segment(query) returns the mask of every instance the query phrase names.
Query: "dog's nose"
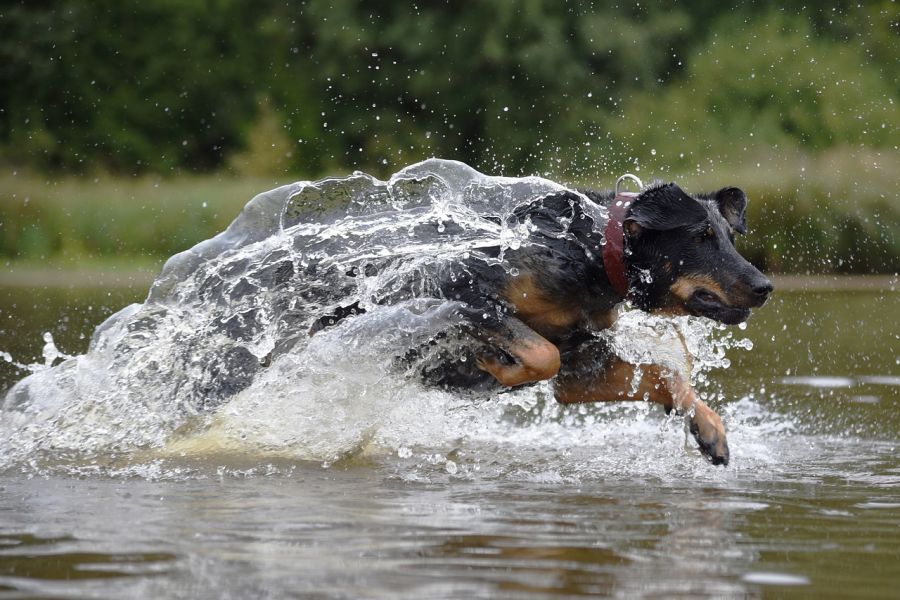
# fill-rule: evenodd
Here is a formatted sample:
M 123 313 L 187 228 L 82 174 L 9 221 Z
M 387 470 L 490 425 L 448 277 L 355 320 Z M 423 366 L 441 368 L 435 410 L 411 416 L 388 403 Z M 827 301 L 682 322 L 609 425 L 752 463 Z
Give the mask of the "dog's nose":
M 755 283 L 751 289 L 752 292 L 759 300 L 764 301 L 773 290 L 774 288 L 771 282 L 767 278 Z

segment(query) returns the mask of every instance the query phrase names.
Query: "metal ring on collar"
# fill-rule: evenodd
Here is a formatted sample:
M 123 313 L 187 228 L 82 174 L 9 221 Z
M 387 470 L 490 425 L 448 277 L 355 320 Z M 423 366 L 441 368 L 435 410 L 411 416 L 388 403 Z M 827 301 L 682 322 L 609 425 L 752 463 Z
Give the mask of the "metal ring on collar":
M 643 188 L 643 184 L 641 180 L 636 176 L 630 173 L 626 173 L 618 178 L 615 185 L 615 194 L 618 195 L 620 186 L 624 181 L 629 180 L 634 182 L 637 186 L 639 190 Z

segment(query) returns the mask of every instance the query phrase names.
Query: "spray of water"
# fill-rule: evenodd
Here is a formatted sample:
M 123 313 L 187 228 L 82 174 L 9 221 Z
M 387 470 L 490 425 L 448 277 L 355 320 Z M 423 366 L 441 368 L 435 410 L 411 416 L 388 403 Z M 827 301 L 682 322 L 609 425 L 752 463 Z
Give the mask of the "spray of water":
M 73 357 L 61 353 L 47 336 L 43 365 L 22 365 L 33 372 L 9 391 L 0 414 L 0 467 L 48 458 L 113 456 L 150 457 L 233 453 L 329 463 L 357 456 L 393 456 L 400 464 L 430 465 L 452 475 L 488 469 L 528 473 L 535 478 L 577 476 L 602 462 L 607 472 L 640 464 L 660 464 L 660 457 L 683 453 L 684 438 L 644 402 L 625 407 L 560 407 L 550 400 L 546 384 L 481 398 L 423 387 L 410 363 L 398 359 L 406 349 L 428 346 L 455 318 L 457 301 L 440 297 L 435 274 L 445 265 L 472 259 L 474 249 L 500 247 L 499 257 L 479 259 L 503 265 L 503 252 L 530 243 L 528 225 L 507 226 L 514 208 L 564 187 L 544 179 L 487 177 L 460 163 L 433 159 L 408 167 L 384 182 L 363 174 L 288 185 L 254 197 L 225 232 L 169 259 L 143 303 L 124 307 L 95 330 L 87 354 Z M 635 364 L 661 363 L 689 374 L 701 386 L 709 369 L 729 366 L 724 350 L 738 343 L 709 321 L 690 318 L 662 319 L 624 308 L 615 327 L 603 334 L 622 357 Z M 324 314 L 354 305 L 353 316 L 309 336 Z M 654 456 L 643 458 L 649 446 L 629 447 L 627 440 L 643 437 L 655 440 Z

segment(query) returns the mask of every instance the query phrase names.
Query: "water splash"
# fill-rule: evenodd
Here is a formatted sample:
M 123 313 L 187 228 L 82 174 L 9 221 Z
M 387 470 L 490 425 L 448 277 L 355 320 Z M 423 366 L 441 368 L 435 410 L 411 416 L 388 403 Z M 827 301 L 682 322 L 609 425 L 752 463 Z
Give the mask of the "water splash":
M 616 465 L 635 464 L 635 453 L 623 451 L 629 433 L 659 441 L 652 463 L 684 446 L 683 435 L 660 435 L 660 418 L 645 418 L 650 407 L 641 403 L 623 408 L 562 408 L 551 401 L 546 384 L 480 399 L 423 387 L 398 357 L 405 349 L 431 347 L 456 316 L 457 301 L 440 296 L 436 274 L 446 265 L 472 259 L 475 249 L 498 248 L 499 254 L 479 255 L 484 263 L 503 266 L 503 253 L 529 243 L 530 224 L 507 218 L 517 206 L 565 188 L 546 179 L 488 177 L 454 161 L 429 160 L 402 170 L 385 182 L 363 174 L 287 185 L 254 197 L 225 232 L 169 259 L 144 302 L 125 307 L 95 329 L 87 354 L 74 357 L 63 354 L 45 337 L 44 364 L 9 391 L 0 414 L 0 467 L 23 463 L 38 457 L 128 455 L 138 460 L 225 453 L 332 462 L 358 456 L 391 455 L 402 461 L 431 461 L 445 474 L 460 476 L 476 464 L 465 458 L 480 448 L 513 447 L 502 468 L 576 474 L 599 455 L 617 456 Z M 663 319 L 624 309 L 616 326 L 604 334 L 622 357 L 636 364 L 658 363 L 690 374 L 701 386 L 708 369 L 729 366 L 723 351 L 737 343 L 709 321 L 689 318 Z M 537 455 L 551 448 L 582 448 L 584 462 L 567 459 L 563 470 Z M 353 316 L 310 336 L 323 316 L 352 307 Z M 605 223 L 605 209 L 596 206 L 599 224 Z
M 26 364 L 16 361 L 10 353 L 4 351 L 0 351 L 0 358 L 14 367 L 22 371 L 30 373 L 36 373 L 54 366 L 57 360 L 66 360 L 74 357 L 64 353 L 58 349 L 50 332 L 45 332 L 42 337 L 44 344 L 42 348 L 42 356 L 45 363 L 36 363 Z

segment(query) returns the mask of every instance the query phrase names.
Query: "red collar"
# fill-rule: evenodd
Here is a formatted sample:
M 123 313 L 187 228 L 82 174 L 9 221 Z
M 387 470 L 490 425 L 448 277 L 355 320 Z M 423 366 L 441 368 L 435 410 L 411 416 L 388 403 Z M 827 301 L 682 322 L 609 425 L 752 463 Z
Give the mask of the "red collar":
M 620 192 L 609 207 L 609 219 L 604 232 L 605 242 L 602 253 L 604 268 L 607 277 L 614 290 L 623 298 L 627 296 L 629 287 L 628 281 L 625 273 L 624 254 L 624 238 L 623 223 L 628 207 L 638 194 L 626 192 Z

